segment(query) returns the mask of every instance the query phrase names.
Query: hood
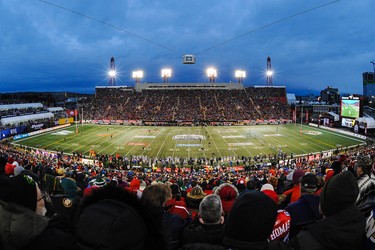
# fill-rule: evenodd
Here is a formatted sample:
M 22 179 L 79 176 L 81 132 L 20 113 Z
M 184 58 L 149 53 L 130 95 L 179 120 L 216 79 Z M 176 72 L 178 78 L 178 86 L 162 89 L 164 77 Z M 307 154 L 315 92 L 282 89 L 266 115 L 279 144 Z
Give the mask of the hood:
M 218 187 L 215 189 L 214 193 L 220 196 L 221 200 L 224 201 L 230 201 L 234 200 L 238 197 L 239 193 L 237 189 L 234 185 L 227 183 L 223 183 L 225 184 L 222 184 Z

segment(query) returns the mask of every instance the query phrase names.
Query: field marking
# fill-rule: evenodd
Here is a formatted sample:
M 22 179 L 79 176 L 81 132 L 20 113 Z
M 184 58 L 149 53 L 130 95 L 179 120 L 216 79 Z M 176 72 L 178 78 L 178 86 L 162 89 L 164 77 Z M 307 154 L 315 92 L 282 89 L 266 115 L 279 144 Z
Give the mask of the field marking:
M 169 135 L 172 130 L 170 129 L 167 134 L 167 136 L 165 136 L 164 140 L 157 153 L 155 157 L 159 157 L 159 154 L 163 147 L 165 143 L 165 142 L 167 139 Z M 164 127 L 163 130 L 164 132 Z

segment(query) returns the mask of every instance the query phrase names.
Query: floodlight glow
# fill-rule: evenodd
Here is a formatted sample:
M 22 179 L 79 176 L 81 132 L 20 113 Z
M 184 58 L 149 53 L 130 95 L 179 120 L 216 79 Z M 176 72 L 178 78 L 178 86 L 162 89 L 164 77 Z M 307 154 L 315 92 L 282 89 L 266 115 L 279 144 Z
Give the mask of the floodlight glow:
M 211 78 L 212 77 L 217 77 L 217 70 L 213 68 L 208 68 L 207 71 L 207 76 Z
M 111 78 L 116 77 L 116 71 L 114 70 L 110 70 L 108 73 L 109 77 L 113 77 Z
M 271 70 L 267 70 L 266 73 L 267 76 L 272 76 L 273 75 L 273 71 Z
M 135 78 L 142 78 L 143 76 L 143 71 L 139 70 L 140 71 L 133 71 L 132 73 L 132 77 Z
M 246 71 L 238 70 L 236 70 L 235 73 L 235 77 L 238 78 L 245 78 L 246 76 Z
M 161 72 L 161 76 L 164 77 L 171 77 L 172 70 L 168 68 L 164 68 L 166 69 L 162 69 Z

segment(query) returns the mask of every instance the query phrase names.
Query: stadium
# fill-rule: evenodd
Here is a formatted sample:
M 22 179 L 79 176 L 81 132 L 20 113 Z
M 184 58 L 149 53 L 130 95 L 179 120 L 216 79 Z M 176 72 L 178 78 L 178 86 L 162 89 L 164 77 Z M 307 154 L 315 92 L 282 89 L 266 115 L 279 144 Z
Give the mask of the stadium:
M 56 108 L 45 110 L 40 106 L 35 107 L 33 112 L 43 116 L 36 119 L 33 125 L 24 125 L 21 119 L 22 115 L 5 117 L 1 121 L 17 128 L 3 130 L 2 137 L 13 137 L 12 145 L 50 153 L 57 155 L 77 155 L 92 163 L 96 160 L 103 160 L 107 165 L 109 157 L 137 159 L 133 165 L 140 165 L 144 167 L 150 167 L 151 162 L 161 159 L 184 166 L 188 163 L 198 166 L 217 164 L 230 165 L 235 162 L 242 166 L 267 162 L 299 161 L 306 158 L 313 160 L 339 154 L 366 145 L 366 137 L 338 130 L 325 129 L 315 124 L 298 123 L 288 103 L 285 86 L 264 86 L 244 87 L 242 83 L 137 83 L 135 87 L 117 86 L 97 86 L 95 95 L 79 99 L 75 98 L 68 100 L 66 109 Z M 31 107 L 16 109 L 30 111 Z M 26 124 L 31 118 L 25 115 Z M 14 136 L 11 132 L 19 134 Z

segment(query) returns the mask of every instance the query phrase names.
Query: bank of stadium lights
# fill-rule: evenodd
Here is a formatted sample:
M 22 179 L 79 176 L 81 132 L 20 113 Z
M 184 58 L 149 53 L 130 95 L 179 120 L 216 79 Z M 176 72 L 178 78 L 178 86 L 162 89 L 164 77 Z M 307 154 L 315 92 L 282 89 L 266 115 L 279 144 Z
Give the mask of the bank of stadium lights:
M 132 77 L 135 78 L 136 83 L 140 83 L 140 79 L 143 78 L 143 71 L 139 70 L 137 71 L 133 71 L 132 73 Z
M 235 73 L 235 77 L 238 78 L 238 83 L 243 83 L 243 78 L 247 77 L 246 76 L 246 71 L 240 70 L 236 70 Z
M 164 83 L 168 83 L 172 73 L 172 70 L 168 68 L 164 68 L 166 69 L 162 69 L 161 72 L 161 76 L 163 79 Z
M 208 68 L 207 71 L 207 75 L 209 79 L 209 80 L 210 83 L 214 83 L 215 81 L 216 76 L 217 78 L 217 70 L 214 68 Z
M 266 72 L 266 76 L 270 77 L 271 76 L 273 75 L 273 71 L 271 70 L 267 70 Z

